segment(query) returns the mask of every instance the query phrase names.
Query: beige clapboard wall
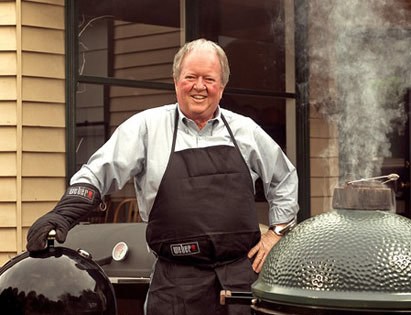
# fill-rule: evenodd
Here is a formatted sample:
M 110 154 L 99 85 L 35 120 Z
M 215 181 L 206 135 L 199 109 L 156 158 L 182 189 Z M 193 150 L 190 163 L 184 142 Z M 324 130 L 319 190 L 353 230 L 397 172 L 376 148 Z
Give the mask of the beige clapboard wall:
M 35 1 L 0 1 L 0 8 L 0 265 L 24 249 L 27 229 L 37 217 L 50 210 L 65 190 L 65 100 L 64 25 L 64 0 L 37 0 Z

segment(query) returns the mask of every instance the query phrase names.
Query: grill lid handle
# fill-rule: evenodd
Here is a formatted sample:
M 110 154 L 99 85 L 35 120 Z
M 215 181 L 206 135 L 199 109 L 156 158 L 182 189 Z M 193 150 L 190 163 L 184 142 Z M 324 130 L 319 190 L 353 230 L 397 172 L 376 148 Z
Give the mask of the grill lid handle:
M 50 231 L 47 238 L 47 243 L 45 248 L 50 248 L 55 247 L 56 232 L 54 229 Z
M 385 183 L 398 180 L 400 176 L 397 174 L 394 173 L 390 174 L 381 176 L 366 178 L 364 178 L 356 180 L 348 181 L 347 184 L 348 185 L 355 183 L 366 181 L 370 181 L 379 180 L 381 181 L 381 184 L 385 184 Z

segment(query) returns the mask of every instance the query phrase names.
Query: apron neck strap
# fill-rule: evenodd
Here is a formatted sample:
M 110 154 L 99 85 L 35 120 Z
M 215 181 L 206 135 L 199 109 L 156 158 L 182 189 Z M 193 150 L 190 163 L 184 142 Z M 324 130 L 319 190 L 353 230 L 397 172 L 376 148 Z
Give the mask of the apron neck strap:
M 176 106 L 175 115 L 174 128 L 173 135 L 173 139 L 172 143 L 171 154 L 175 151 L 176 139 L 177 138 L 178 122 L 179 116 L 178 105 Z M 240 152 L 239 148 L 231 129 L 225 118 L 223 114 L 221 112 L 221 118 L 229 133 L 231 139 L 236 149 Z
M 231 139 L 232 140 L 234 145 L 238 151 L 239 153 L 240 151 L 238 145 L 232 132 L 232 131 L 223 114 L 221 112 L 221 117 L 230 135 Z

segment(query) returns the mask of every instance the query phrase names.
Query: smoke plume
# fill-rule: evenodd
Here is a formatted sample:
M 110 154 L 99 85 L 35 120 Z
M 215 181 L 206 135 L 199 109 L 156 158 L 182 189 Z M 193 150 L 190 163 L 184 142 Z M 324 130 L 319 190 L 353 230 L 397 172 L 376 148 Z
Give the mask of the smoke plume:
M 400 1 L 368 0 L 310 0 L 310 24 L 309 36 L 310 82 L 315 82 L 310 101 L 323 114 L 337 124 L 339 135 L 340 167 L 341 180 L 345 179 L 349 176 L 356 178 L 364 178 L 380 175 L 383 159 L 391 156 L 389 134 L 403 132 L 407 117 L 404 107 L 404 98 L 407 88 L 411 88 L 411 13 L 398 5 Z

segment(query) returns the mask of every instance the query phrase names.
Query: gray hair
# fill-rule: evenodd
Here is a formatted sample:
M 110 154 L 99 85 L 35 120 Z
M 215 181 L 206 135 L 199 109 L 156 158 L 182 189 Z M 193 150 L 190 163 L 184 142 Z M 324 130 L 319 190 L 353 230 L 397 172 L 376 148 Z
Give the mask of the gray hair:
M 181 65 L 184 58 L 188 53 L 197 49 L 202 48 L 209 48 L 215 51 L 219 60 L 221 67 L 221 80 L 224 87 L 229 81 L 230 70 L 228 60 L 226 55 L 223 49 L 219 45 L 214 42 L 202 38 L 187 43 L 179 49 L 174 58 L 173 69 L 173 77 L 175 81 L 178 81 L 181 73 Z

